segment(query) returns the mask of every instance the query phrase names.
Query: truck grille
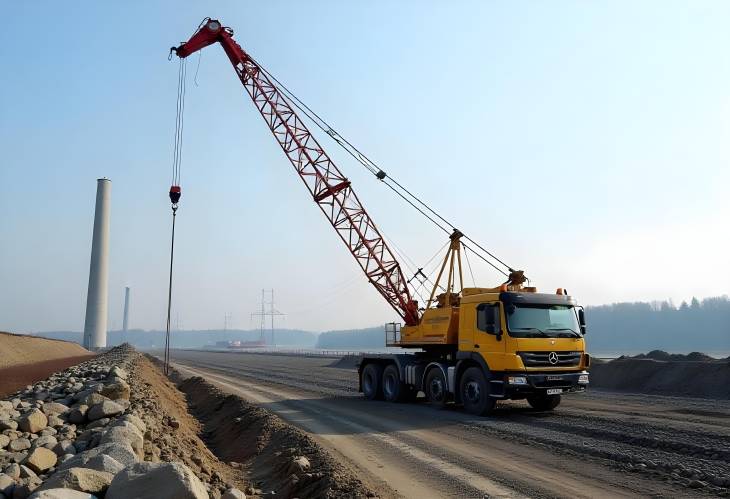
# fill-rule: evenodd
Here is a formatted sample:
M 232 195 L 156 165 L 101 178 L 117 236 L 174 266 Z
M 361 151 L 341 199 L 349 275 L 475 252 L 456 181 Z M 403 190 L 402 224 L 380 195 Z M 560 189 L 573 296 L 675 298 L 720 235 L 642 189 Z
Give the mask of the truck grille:
M 581 352 L 558 352 L 541 351 L 537 352 L 518 352 L 525 367 L 564 367 L 579 366 L 581 358 Z
M 554 388 L 558 387 L 563 388 L 569 388 L 573 385 L 570 380 L 561 379 L 563 380 L 539 380 L 534 382 L 534 386 L 538 388 Z

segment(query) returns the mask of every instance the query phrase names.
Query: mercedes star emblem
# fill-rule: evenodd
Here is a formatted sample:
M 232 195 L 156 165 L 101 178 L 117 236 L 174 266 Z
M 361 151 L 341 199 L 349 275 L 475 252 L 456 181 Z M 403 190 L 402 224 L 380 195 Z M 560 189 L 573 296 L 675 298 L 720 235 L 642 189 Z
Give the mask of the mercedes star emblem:
M 548 361 L 551 362 L 549 363 L 554 365 L 558 363 L 558 356 L 556 352 L 550 352 L 548 355 Z

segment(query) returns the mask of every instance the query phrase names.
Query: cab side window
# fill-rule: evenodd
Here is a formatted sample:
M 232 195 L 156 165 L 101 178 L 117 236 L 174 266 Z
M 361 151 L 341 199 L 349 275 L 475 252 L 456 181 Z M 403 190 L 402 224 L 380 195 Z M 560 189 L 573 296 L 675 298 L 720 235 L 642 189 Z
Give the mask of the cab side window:
M 480 304 L 477 308 L 477 328 L 489 334 L 499 334 L 501 327 L 500 320 L 499 307 L 497 304 Z

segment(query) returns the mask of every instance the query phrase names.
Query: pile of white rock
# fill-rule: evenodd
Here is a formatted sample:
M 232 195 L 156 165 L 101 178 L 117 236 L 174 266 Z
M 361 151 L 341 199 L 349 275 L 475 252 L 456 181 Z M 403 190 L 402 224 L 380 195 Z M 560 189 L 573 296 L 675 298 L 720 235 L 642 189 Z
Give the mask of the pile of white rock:
M 143 462 L 146 425 L 139 416 L 130 411 L 128 373 L 136 353 L 131 347 L 123 345 L 93 359 L 63 371 L 18 392 L 6 400 L 0 400 L 0 499 L 84 499 L 99 498 L 114 499 L 138 497 L 151 498 L 209 498 L 206 487 L 186 465 L 175 462 Z M 235 498 L 246 497 L 235 488 L 222 497 Z

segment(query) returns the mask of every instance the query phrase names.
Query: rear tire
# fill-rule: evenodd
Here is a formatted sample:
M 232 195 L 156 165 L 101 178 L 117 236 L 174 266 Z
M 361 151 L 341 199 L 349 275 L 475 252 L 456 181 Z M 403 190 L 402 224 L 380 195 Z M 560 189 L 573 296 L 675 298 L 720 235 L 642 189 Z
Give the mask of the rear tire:
M 473 415 L 482 416 L 486 415 L 493 411 L 496 404 L 496 400 L 490 396 L 489 384 L 481 368 L 477 367 L 468 367 L 461 377 L 460 384 L 460 395 L 466 412 Z
M 428 403 L 434 407 L 439 409 L 445 407 L 448 401 L 448 386 L 447 381 L 441 369 L 437 367 L 433 367 L 428 373 L 424 389 Z
M 413 391 L 402 381 L 398 367 L 394 364 L 390 364 L 383 370 L 382 388 L 385 401 L 394 402 L 404 402 L 412 398 L 411 395 Z
M 539 396 L 530 396 L 526 398 L 528 402 L 532 408 L 538 411 L 551 411 L 559 405 L 561 401 L 561 395 L 543 395 Z
M 369 400 L 379 400 L 383 398 L 382 386 L 383 368 L 381 365 L 373 363 L 369 363 L 362 369 L 361 380 L 361 385 L 364 396 Z

